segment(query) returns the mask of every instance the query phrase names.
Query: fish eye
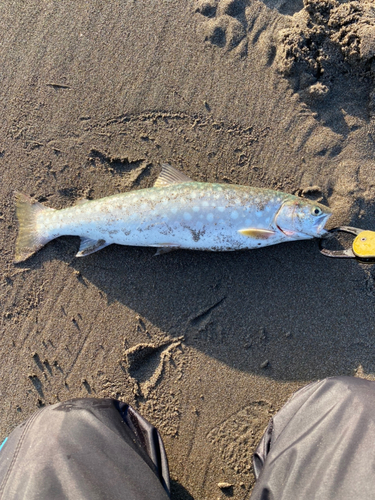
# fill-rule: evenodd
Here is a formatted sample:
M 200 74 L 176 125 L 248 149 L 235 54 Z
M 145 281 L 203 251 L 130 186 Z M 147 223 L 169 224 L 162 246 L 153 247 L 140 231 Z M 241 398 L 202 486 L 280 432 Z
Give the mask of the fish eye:
M 312 210 L 312 214 L 315 216 L 318 216 L 322 214 L 322 210 L 318 207 L 314 207 Z

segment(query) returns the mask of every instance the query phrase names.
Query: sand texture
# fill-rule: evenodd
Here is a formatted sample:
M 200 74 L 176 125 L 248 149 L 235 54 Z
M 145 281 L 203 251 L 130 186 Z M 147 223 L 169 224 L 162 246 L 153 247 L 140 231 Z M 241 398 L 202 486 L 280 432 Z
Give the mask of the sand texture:
M 316 241 L 294 242 L 248 252 L 220 253 L 178 251 L 154 258 L 155 249 L 113 245 L 82 259 L 74 258 L 79 246 L 78 237 L 59 237 L 21 265 L 13 265 L 17 228 L 13 191 L 18 190 L 53 208 L 67 207 L 86 197 L 92 199 L 152 185 L 165 161 L 195 180 L 243 184 L 282 190 L 328 204 L 334 212 L 328 226 L 349 225 L 375 230 L 374 179 L 375 123 L 375 5 L 374 1 L 296 0 L 94 0 L 87 2 L 48 0 L 5 0 L 0 3 L 0 137 L 1 327 L 0 438 L 5 438 L 14 427 L 41 406 L 76 397 L 116 397 L 128 402 L 160 429 L 169 458 L 173 499 L 248 499 L 254 481 L 251 455 L 268 421 L 296 389 L 315 379 L 342 374 L 375 378 L 375 267 L 352 260 L 331 260 L 320 255 Z

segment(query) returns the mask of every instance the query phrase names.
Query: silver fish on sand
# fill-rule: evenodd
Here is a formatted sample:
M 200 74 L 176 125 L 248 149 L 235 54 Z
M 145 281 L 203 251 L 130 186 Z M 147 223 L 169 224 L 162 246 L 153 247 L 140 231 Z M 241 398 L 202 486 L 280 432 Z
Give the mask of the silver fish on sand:
M 16 210 L 19 223 L 19 232 L 16 246 L 15 263 L 24 261 L 50 241 L 62 235 L 76 235 L 82 239 L 77 257 L 86 256 L 114 243 L 124 245 L 158 247 L 158 254 L 177 249 L 228 251 L 256 248 L 294 240 L 300 240 L 323 236 L 326 232 L 323 227 L 332 213 L 327 207 L 289 194 L 272 190 L 238 185 L 196 182 L 166 163 L 153 187 L 115 195 L 96 200 L 85 200 L 72 207 L 56 210 L 45 206 L 20 193 L 16 193 Z

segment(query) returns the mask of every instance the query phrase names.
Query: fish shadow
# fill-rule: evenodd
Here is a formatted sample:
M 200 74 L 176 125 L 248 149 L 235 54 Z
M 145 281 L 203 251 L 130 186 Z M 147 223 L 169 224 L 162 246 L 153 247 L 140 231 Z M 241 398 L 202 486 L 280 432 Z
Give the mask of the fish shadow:
M 283 244 L 252 251 L 220 253 L 179 251 L 155 257 L 155 249 L 112 246 L 84 259 L 73 259 L 71 265 L 83 277 L 105 293 L 109 303 L 118 301 L 172 337 L 184 336 L 184 343 L 239 370 L 255 373 L 280 380 L 303 380 L 342 374 L 353 375 L 360 365 L 366 373 L 375 372 L 375 363 L 372 353 L 375 346 L 375 305 L 374 266 L 361 264 L 354 260 L 339 260 L 323 257 L 319 252 L 316 240 Z

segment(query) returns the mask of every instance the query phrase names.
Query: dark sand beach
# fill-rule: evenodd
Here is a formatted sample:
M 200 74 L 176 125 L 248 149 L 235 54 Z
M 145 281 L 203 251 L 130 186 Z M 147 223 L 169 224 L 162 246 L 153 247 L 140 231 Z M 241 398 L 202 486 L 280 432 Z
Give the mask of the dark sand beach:
M 23 264 L 13 264 L 17 226 L 13 194 L 16 189 L 53 208 L 67 207 L 86 197 L 93 199 L 153 185 L 165 161 L 195 180 L 241 184 L 276 189 L 320 201 L 334 210 L 328 226 L 349 225 L 375 230 L 374 154 L 375 150 L 375 18 L 373 1 L 262 0 L 113 0 L 109 1 L 5 0 L 0 4 L 0 144 L 1 320 L 0 439 L 4 439 L 16 425 L 42 406 L 77 397 L 115 397 L 131 404 L 161 431 L 169 459 L 173 499 L 247 499 L 254 483 L 251 457 L 269 419 L 297 389 L 311 381 L 338 374 L 375 378 L 375 267 L 358 261 L 328 259 L 319 253 L 317 241 L 293 242 L 253 251 L 220 253 L 178 251 L 154 258 L 155 249 L 113 245 L 84 258 L 75 258 L 80 243 L 77 237 L 57 238 Z M 224 482 L 233 486 L 223 491 L 217 484 Z

